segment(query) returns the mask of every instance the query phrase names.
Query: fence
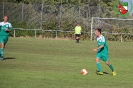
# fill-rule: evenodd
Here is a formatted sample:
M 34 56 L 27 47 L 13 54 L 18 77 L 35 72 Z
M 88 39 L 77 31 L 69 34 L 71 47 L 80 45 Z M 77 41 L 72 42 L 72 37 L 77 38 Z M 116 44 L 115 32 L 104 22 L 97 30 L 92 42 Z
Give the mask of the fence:
M 23 37 L 23 36 L 38 38 L 36 37 L 47 38 L 53 38 L 58 39 L 58 38 L 75 39 L 75 36 L 74 31 L 70 31 L 56 30 L 43 30 L 43 31 L 40 29 L 27 29 L 17 28 L 13 28 L 13 30 L 10 34 L 10 36 L 15 37 Z M 90 34 L 88 32 L 82 32 L 82 35 Z M 81 37 L 84 41 L 86 37 L 82 36 L 84 37 Z M 29 34 L 25 34 L 28 32 L 29 30 Z M 24 31 L 24 36 L 23 34 L 22 31 L 23 33 Z M 21 31 L 21 34 L 18 33 L 20 33 Z
M 13 28 L 13 30 L 11 34 L 11 36 L 15 38 L 15 37 L 26 36 L 32 36 L 33 37 L 34 36 L 35 39 L 37 36 L 37 31 L 41 31 L 41 29 L 29 29 L 17 28 Z M 18 34 L 22 31 L 31 31 L 29 32 L 33 31 L 32 32 L 31 34 L 33 35 L 30 35 L 28 34 L 29 35 L 25 34 L 23 36 L 22 32 L 21 34 Z M 18 31 L 18 32 L 17 33 L 17 31 Z
M 26 29 L 18 28 L 14 28 L 12 32 L 11 31 L 11 36 L 14 37 L 24 37 L 22 36 L 37 38 L 46 38 L 61 39 L 69 39 L 74 40 L 75 38 L 74 31 L 70 31 L 56 30 L 44 30 L 43 33 L 41 29 Z M 133 42 L 133 34 L 129 33 L 116 33 L 102 32 L 102 34 L 106 37 L 107 41 L 112 41 L 127 42 Z M 84 31 L 82 31 L 81 40 L 90 40 L 91 38 L 91 34 L 93 34 L 92 38 L 95 42 L 96 37 L 95 39 L 94 31 L 93 33 Z M 27 34 L 28 33 L 30 34 Z

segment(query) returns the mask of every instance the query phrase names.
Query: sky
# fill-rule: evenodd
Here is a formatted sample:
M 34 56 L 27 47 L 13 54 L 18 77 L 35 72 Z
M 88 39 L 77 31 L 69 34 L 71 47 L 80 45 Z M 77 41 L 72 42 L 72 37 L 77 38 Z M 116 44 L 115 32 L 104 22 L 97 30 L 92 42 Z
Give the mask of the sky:
M 128 10 L 130 10 L 131 6 L 130 1 L 131 1 L 133 5 L 133 0 L 122 0 L 120 1 L 127 2 L 128 2 Z M 133 7 L 132 6 L 132 8 L 133 8 Z M 132 12 L 133 14 L 133 11 Z

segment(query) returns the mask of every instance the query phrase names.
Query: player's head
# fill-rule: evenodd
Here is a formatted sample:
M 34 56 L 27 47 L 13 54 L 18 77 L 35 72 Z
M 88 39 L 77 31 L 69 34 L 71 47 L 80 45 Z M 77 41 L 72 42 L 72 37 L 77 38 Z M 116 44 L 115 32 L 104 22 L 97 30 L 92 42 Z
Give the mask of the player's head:
M 96 36 L 100 36 L 101 35 L 101 31 L 102 31 L 100 28 L 96 28 L 95 30 L 95 34 Z
M 78 26 L 80 26 L 80 23 L 75 24 Z
M 8 20 L 8 16 L 6 15 L 5 14 L 3 18 L 4 22 L 7 22 Z

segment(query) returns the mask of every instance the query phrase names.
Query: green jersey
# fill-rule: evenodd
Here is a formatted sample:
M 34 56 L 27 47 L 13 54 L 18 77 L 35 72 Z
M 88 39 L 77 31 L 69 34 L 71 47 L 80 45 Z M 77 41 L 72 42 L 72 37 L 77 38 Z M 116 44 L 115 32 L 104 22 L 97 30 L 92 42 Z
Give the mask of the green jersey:
M 107 45 L 106 40 L 104 36 L 102 35 L 99 37 L 97 37 L 97 43 L 99 48 L 102 44 L 104 47 L 100 49 L 99 49 L 97 53 L 108 54 L 108 43 Z
M 75 29 L 75 34 L 81 34 L 81 30 L 82 30 L 81 26 L 76 26 Z
M 5 22 L 0 22 L 0 36 L 8 36 L 9 34 L 10 33 L 6 31 L 6 29 L 11 30 L 12 30 L 12 26 L 9 22 L 3 23 Z

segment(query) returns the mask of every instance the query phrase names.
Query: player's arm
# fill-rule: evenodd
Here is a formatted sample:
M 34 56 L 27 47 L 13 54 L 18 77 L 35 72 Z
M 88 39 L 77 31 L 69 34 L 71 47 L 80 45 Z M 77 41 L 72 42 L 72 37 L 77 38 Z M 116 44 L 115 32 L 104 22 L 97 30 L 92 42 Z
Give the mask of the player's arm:
M 10 32 L 12 29 L 12 25 L 10 23 L 9 25 L 6 29 L 7 32 Z
M 102 45 L 97 48 L 93 49 L 94 52 L 98 52 L 105 46 L 103 45 Z
M 104 43 L 103 45 L 101 45 L 96 49 L 98 50 L 103 48 L 104 47 Z
M 104 40 L 104 42 L 100 42 L 100 43 L 99 47 L 98 47 L 92 50 L 95 52 L 99 52 L 103 47 L 104 49 L 105 42 Z
M 0 30 L 1 28 L 1 22 L 0 24 Z
M 12 30 L 9 30 L 7 27 L 6 30 L 7 32 L 11 32 L 10 31 Z
M 97 52 L 101 51 L 102 48 L 104 48 L 105 42 L 101 42 L 99 47 L 97 48 Z

